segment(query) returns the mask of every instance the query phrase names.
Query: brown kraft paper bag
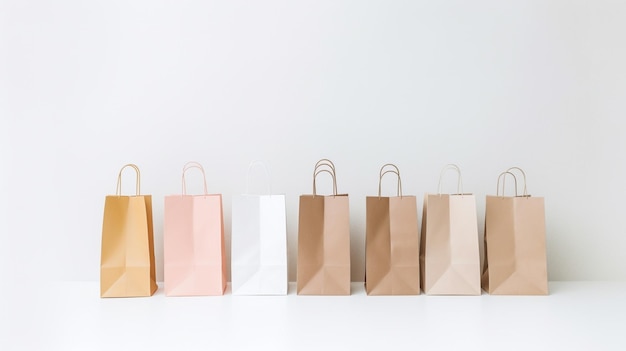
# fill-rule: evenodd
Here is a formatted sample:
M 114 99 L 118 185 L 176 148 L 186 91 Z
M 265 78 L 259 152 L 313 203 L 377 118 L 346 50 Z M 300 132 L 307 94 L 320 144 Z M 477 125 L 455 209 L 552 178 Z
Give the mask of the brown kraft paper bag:
M 378 196 L 366 197 L 366 243 L 365 288 L 368 295 L 420 295 L 419 238 L 416 197 L 403 195 L 401 179 L 398 168 L 391 164 L 386 164 L 380 170 L 379 179 Z M 382 177 L 387 173 L 395 173 L 398 178 L 397 197 L 381 197 L 381 185 Z M 393 169 L 384 170 L 388 167 L 392 167 Z
M 299 213 L 297 273 L 297 295 L 350 295 L 350 242 L 349 201 L 347 194 L 338 195 L 334 163 L 324 159 L 316 164 L 313 175 L 313 195 L 300 195 Z M 332 176 L 333 184 L 333 195 L 325 196 L 317 194 L 315 179 L 321 173 L 328 173 Z M 320 169 L 326 167 L 330 169 Z
M 426 294 L 433 295 L 481 295 L 480 276 L 480 260 L 476 204 L 475 197 L 471 194 L 464 194 L 462 188 L 462 181 L 460 169 L 455 165 L 448 165 L 441 171 L 438 194 L 426 194 L 424 199 L 420 258 L 422 286 Z M 457 194 L 441 194 L 441 179 L 447 169 L 455 169 L 458 174 Z
M 548 289 L 545 214 L 544 197 L 531 197 L 527 192 L 525 174 L 519 167 L 512 167 L 499 175 L 496 196 L 486 196 L 485 226 L 485 262 L 482 279 L 483 287 L 489 294 L 500 295 L 548 295 Z M 504 196 L 504 180 L 507 175 L 512 176 L 515 182 L 516 196 Z M 521 172 L 524 182 L 523 195 L 517 196 L 517 179 L 511 171 L 516 170 Z M 502 195 L 500 195 L 500 182 L 502 178 Z
M 120 170 L 118 177 L 116 195 L 106 196 L 103 220 L 101 254 L 100 284 L 101 290 L 101 297 L 122 297 L 151 296 L 157 289 L 155 266 L 151 195 L 140 195 L 140 173 L 138 167 L 133 164 L 127 164 Z M 127 166 L 132 168 L 137 172 L 136 189 L 136 196 L 121 196 L 121 180 L 122 172 Z

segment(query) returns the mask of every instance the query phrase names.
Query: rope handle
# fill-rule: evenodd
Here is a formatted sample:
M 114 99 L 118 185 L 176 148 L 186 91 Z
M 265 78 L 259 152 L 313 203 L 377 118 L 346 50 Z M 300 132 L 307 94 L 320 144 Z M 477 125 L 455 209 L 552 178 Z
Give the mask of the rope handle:
M 331 171 L 327 170 L 323 169 L 325 170 L 319 170 L 314 174 L 313 185 L 313 196 L 317 196 L 316 183 L 316 177 L 321 173 L 326 173 L 330 174 L 333 180 L 333 196 L 337 196 L 337 190 L 336 177 Z
M 332 174 L 334 174 L 336 173 L 334 163 L 328 159 L 320 159 L 316 164 L 314 170 L 314 175 L 317 170 L 323 167 L 327 167 L 330 168 Z
M 132 168 L 136 171 L 136 196 L 140 196 L 140 171 L 138 167 L 134 164 L 125 164 L 120 170 L 118 174 L 118 176 L 116 188 L 116 196 L 121 196 L 122 184 L 122 174 L 123 170 L 127 167 L 131 167 Z
M 497 187 L 496 196 L 500 196 L 500 181 L 502 178 L 502 197 L 504 197 L 505 186 L 505 182 L 506 176 L 507 174 L 513 177 L 515 185 L 515 194 L 516 198 L 518 196 L 517 187 L 517 179 L 515 175 L 507 170 L 507 171 L 503 172 L 498 176 Z
M 524 183 L 523 192 L 522 196 L 524 197 L 528 197 L 527 186 L 526 175 L 524 171 L 519 167 L 515 167 L 515 166 L 507 169 L 505 172 L 511 172 L 512 170 L 516 170 L 520 172 L 522 175 Z M 517 195 L 517 184 L 516 186 L 516 197 Z
M 452 169 L 456 171 L 458 175 L 457 190 L 457 194 L 463 194 L 463 189 L 462 178 L 460 169 L 457 165 L 453 164 L 449 164 L 445 166 L 444 166 L 440 174 L 438 186 L 438 194 L 441 195 L 442 179 L 443 176 L 446 171 Z
M 182 173 L 182 195 L 187 195 L 186 182 L 185 175 L 186 171 L 193 168 L 198 169 L 202 172 L 203 181 L 204 195 L 208 195 L 207 185 L 206 181 L 206 177 L 204 169 L 200 163 L 194 161 L 190 161 L 184 165 Z
M 270 173 L 265 163 L 261 161 L 256 160 L 251 162 L 250 162 L 247 173 L 246 182 L 246 194 L 250 193 L 249 192 L 250 180 L 250 170 L 256 166 L 261 166 L 266 176 L 267 182 L 267 189 L 268 195 L 271 195 L 271 178 Z
M 399 170 L 397 166 L 393 164 L 386 164 L 381 167 L 379 175 L 378 194 L 379 199 L 381 196 L 381 184 L 383 176 L 388 173 L 394 173 L 396 174 L 398 179 L 397 190 L 397 196 L 402 197 L 402 186 L 400 174 Z M 383 170 L 387 167 L 392 167 L 395 169 L 389 170 Z
M 321 173 L 328 173 L 331 175 L 333 182 L 333 195 L 336 196 L 337 194 L 337 187 L 335 167 L 333 162 L 328 159 L 321 159 L 316 163 L 313 174 L 313 196 L 317 196 L 316 177 Z M 330 169 L 320 169 L 323 167 L 327 167 Z
M 184 165 L 183 170 L 186 170 L 188 168 L 193 168 L 194 166 L 198 167 L 202 167 L 202 166 L 199 162 L 193 161 L 189 161 Z

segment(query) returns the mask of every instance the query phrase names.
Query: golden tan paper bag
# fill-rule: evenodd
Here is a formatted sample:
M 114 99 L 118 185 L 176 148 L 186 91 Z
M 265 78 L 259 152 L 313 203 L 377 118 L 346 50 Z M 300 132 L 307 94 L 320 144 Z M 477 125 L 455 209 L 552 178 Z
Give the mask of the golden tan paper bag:
M 379 176 L 378 196 L 366 197 L 366 218 L 365 287 L 368 295 L 420 295 L 419 240 L 416 197 L 403 195 L 401 179 L 398 168 L 391 164 L 386 164 L 381 169 Z M 382 177 L 387 173 L 395 173 L 398 178 L 397 197 L 381 197 L 381 185 Z M 392 167 L 393 169 L 384 170 L 388 167 Z
M 485 248 L 486 254 L 483 275 L 483 287 L 489 294 L 500 295 L 548 295 L 548 288 L 544 199 L 540 197 L 532 197 L 527 193 L 526 182 L 526 177 L 522 170 L 517 167 L 513 167 L 499 175 L 496 196 L 486 196 L 485 231 Z M 500 195 L 500 182 L 502 178 L 502 193 L 504 193 L 504 179 L 507 175 L 514 176 L 516 191 L 515 196 L 508 196 Z M 517 196 L 517 179 L 510 171 L 515 169 L 522 173 L 524 181 L 523 195 Z
M 118 177 L 116 195 L 106 196 L 103 220 L 101 255 L 100 285 L 101 289 L 101 297 L 120 297 L 151 296 L 157 289 L 155 266 L 151 195 L 140 195 L 140 173 L 138 167 L 133 164 L 127 164 L 120 170 Z M 137 172 L 136 189 L 136 196 L 121 196 L 121 181 L 122 171 L 127 167 L 131 167 Z
M 480 274 L 480 261 L 476 203 L 474 195 L 463 193 L 460 169 L 455 165 L 447 165 L 441 172 L 438 194 L 426 194 L 424 199 L 422 230 L 420 252 L 422 286 L 426 294 L 433 295 L 481 295 Z M 447 169 L 455 169 L 458 173 L 458 181 L 457 194 L 441 194 L 441 178 Z
M 300 195 L 298 239 L 297 278 L 297 294 L 302 295 L 350 295 L 350 242 L 349 203 L 347 194 L 337 195 L 337 188 L 335 167 L 329 160 L 323 159 L 316 164 L 313 175 L 313 195 Z M 333 184 L 333 195 L 325 196 L 317 194 L 315 179 L 319 173 L 328 173 L 332 176 Z M 319 169 L 326 166 L 330 169 Z

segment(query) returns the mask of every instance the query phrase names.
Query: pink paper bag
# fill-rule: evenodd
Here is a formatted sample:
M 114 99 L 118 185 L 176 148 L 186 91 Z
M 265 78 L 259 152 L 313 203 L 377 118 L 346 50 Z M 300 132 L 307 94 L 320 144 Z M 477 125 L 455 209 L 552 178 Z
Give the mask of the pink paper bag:
M 183 188 L 182 195 L 165 196 L 164 213 L 164 288 L 166 296 L 223 295 L 226 285 L 226 272 L 222 199 L 221 194 L 208 194 L 207 190 L 205 173 L 201 165 L 191 161 L 184 166 L 182 178 Z M 186 195 L 185 172 L 192 168 L 199 169 L 202 173 L 204 181 L 204 195 Z

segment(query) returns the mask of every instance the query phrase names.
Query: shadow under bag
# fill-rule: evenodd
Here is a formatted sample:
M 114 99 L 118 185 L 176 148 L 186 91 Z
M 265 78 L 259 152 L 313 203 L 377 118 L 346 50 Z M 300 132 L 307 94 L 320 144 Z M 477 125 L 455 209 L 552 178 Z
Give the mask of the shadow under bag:
M 313 175 L 313 195 L 301 195 L 299 206 L 297 275 L 297 294 L 302 295 L 350 295 L 351 290 L 349 202 L 347 194 L 337 194 L 337 186 L 335 168 L 331 161 L 323 159 L 316 164 Z M 317 194 L 315 179 L 320 173 L 328 173 L 332 176 L 333 184 L 333 195 L 325 196 Z M 319 169 L 325 167 L 330 169 Z
M 397 167 L 392 164 L 386 164 L 380 169 L 378 189 L 378 196 L 370 196 L 366 197 L 366 203 L 365 284 L 367 295 L 420 295 L 419 239 L 416 197 L 403 195 L 401 178 Z M 381 183 L 383 176 L 388 173 L 394 173 L 398 176 L 397 197 L 381 197 Z M 388 166 L 394 168 L 385 170 Z
M 496 196 L 486 196 L 485 226 L 485 263 L 482 282 L 484 288 L 489 294 L 500 295 L 548 295 L 545 213 L 544 198 L 540 197 L 532 197 L 527 193 L 525 173 L 519 167 L 512 167 L 499 175 Z M 512 176 L 515 184 L 515 196 L 504 196 L 505 179 L 507 175 Z M 517 177 L 511 172 L 515 170 L 521 172 L 524 180 L 523 194 L 518 196 L 517 191 Z M 502 180 L 502 195 L 500 195 L 500 180 Z
M 157 289 L 155 266 L 153 231 L 152 204 L 150 195 L 140 195 L 140 170 L 134 163 L 123 166 L 118 175 L 116 195 L 106 195 L 103 219 L 101 251 L 100 280 L 100 291 L 101 297 L 126 297 L 151 296 Z M 127 167 L 132 167 L 136 172 L 136 194 L 132 196 L 121 195 L 122 183 L 121 184 L 122 171 Z

